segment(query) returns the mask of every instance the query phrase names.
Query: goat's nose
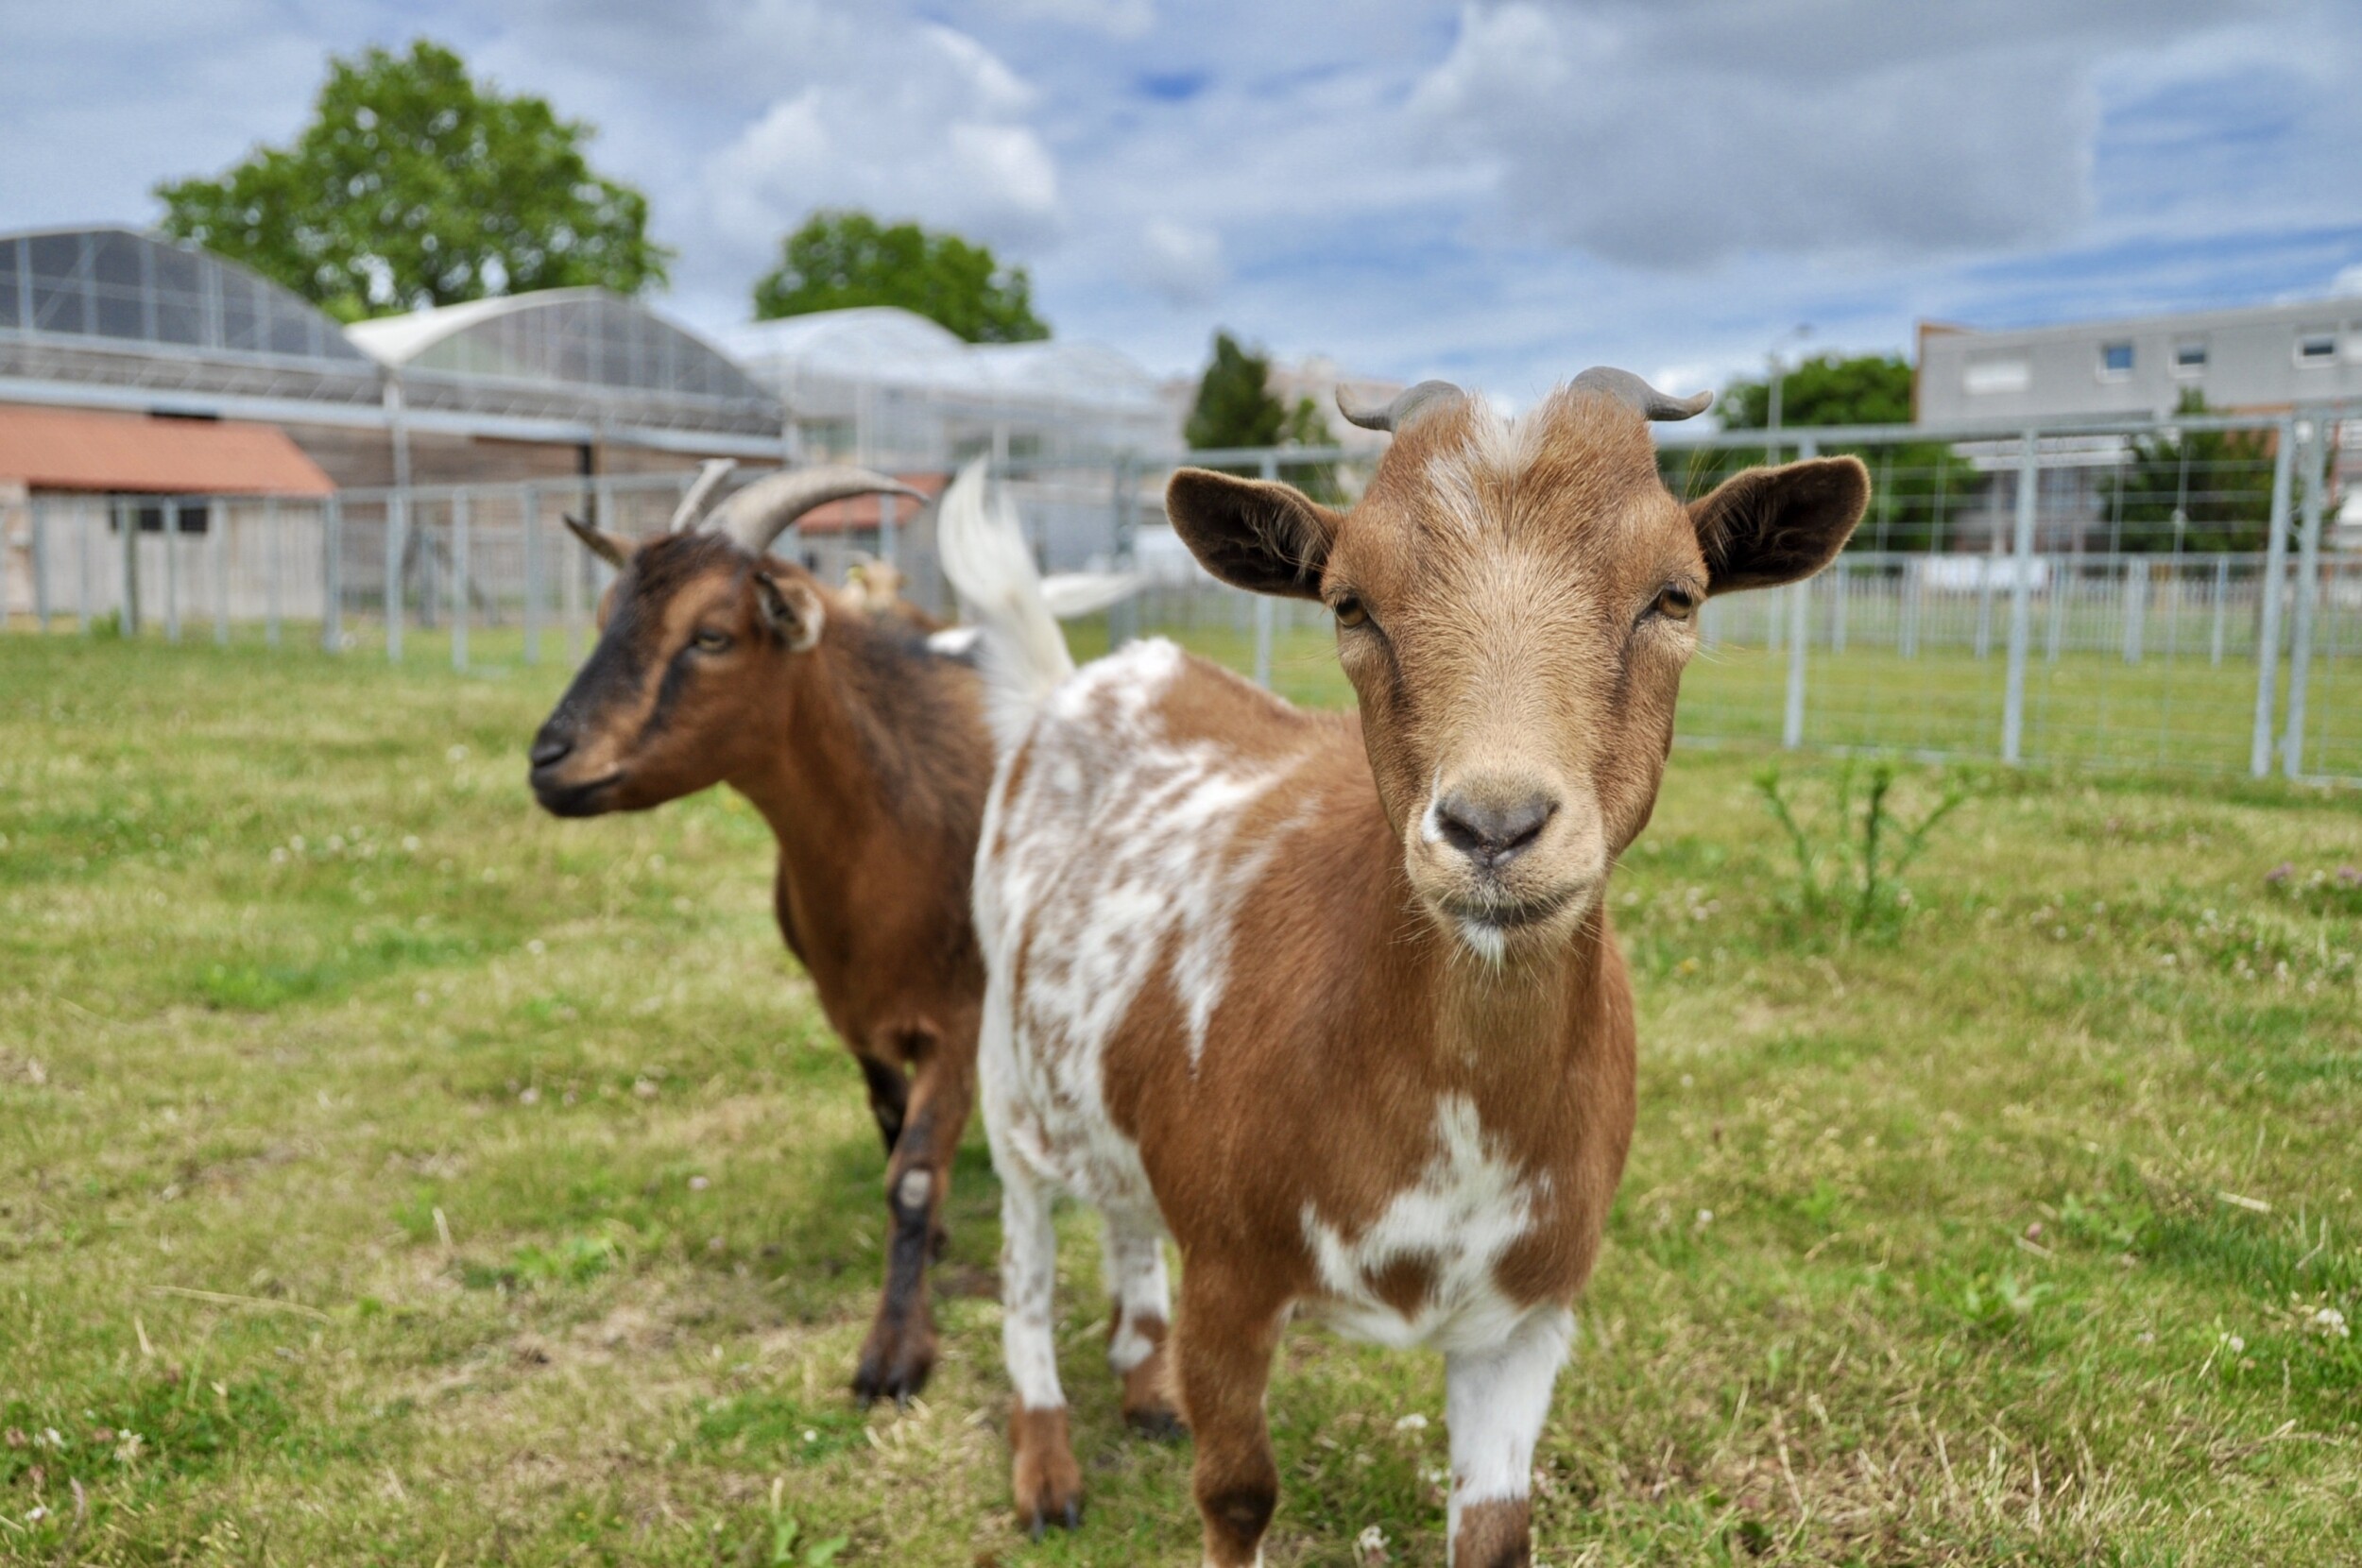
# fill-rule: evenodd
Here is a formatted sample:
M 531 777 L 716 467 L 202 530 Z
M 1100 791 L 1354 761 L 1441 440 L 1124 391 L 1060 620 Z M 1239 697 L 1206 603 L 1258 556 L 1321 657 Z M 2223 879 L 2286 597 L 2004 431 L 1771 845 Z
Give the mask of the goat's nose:
M 1495 867 L 1506 862 L 1532 845 L 1558 807 L 1557 800 L 1538 790 L 1519 795 L 1492 796 L 1454 790 L 1435 801 L 1436 825 L 1444 841 L 1482 867 Z
M 529 762 L 534 770 L 545 769 L 564 759 L 573 749 L 573 741 L 567 737 L 545 730 L 537 737 L 529 752 Z

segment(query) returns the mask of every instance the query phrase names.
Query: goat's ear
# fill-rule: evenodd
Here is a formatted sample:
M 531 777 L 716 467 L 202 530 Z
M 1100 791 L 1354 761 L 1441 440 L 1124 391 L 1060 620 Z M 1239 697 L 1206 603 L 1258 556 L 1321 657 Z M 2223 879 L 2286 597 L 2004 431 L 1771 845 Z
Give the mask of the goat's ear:
M 1756 468 L 1737 475 L 1687 507 L 1707 566 L 1709 594 L 1776 586 L 1812 576 L 1836 557 L 1864 513 L 1871 486 L 1867 469 L 1857 458 L 1849 456 L 1801 461 L 1775 468 Z
M 632 541 L 623 537 L 606 532 L 571 515 L 566 515 L 563 520 L 566 527 L 591 553 L 618 569 L 624 566 L 633 548 Z
M 1167 514 L 1174 529 L 1207 571 L 1224 583 L 1249 591 L 1317 599 L 1322 570 L 1341 520 L 1339 514 L 1281 483 L 1243 479 L 1204 469 L 1185 468 L 1174 472 L 1166 491 Z
M 764 622 L 792 653 L 806 652 L 818 642 L 827 612 L 820 595 L 809 582 L 791 577 L 783 580 L 760 568 L 752 575 Z

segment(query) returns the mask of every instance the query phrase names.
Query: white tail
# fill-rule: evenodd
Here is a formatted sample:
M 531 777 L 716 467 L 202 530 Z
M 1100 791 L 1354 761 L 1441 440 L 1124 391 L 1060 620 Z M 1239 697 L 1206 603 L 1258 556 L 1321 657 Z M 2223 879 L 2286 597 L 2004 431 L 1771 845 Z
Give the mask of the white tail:
M 945 574 L 983 634 L 981 664 L 988 690 L 987 718 L 1001 752 L 1012 751 L 1048 693 L 1076 670 L 1013 506 L 1004 494 L 986 504 L 984 458 L 964 468 L 942 498 L 937 525 L 938 553 Z

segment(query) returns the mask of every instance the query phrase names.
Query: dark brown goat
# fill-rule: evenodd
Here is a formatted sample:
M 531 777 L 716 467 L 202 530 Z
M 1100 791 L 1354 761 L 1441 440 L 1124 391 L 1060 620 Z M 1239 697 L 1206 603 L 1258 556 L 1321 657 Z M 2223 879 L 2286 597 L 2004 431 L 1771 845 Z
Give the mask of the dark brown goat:
M 965 661 L 932 651 L 913 622 L 872 613 L 766 551 L 801 512 L 843 495 L 903 491 L 896 481 L 860 470 L 824 468 L 759 480 L 717 508 L 711 528 L 676 530 L 641 543 L 568 524 L 620 573 L 600 605 L 601 639 L 533 743 L 531 783 L 541 806 L 561 817 L 648 809 L 723 782 L 760 810 L 778 840 L 775 910 L 783 939 L 810 974 L 828 1019 L 860 1064 L 888 1155 L 886 1193 L 892 1222 L 883 1294 L 853 1382 L 860 1396 L 904 1398 L 921 1389 L 937 1354 L 925 1272 L 943 1237 L 939 1214 L 972 1098 L 983 973 L 968 908 L 969 878 L 992 759 L 977 676 Z

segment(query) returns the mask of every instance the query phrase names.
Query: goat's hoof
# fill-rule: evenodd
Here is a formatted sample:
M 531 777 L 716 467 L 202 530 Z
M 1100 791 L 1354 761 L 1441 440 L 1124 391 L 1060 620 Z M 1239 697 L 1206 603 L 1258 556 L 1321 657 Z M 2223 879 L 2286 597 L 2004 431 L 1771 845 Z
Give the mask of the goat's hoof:
M 1051 1527 L 1078 1528 L 1083 1513 L 1082 1479 L 1069 1442 L 1066 1411 L 1062 1408 L 1029 1411 L 1020 1406 L 1013 1412 L 1010 1434 L 1013 1452 L 1013 1486 L 1018 1522 L 1036 1541 Z
M 1128 1426 L 1136 1433 L 1150 1440 L 1162 1442 L 1177 1441 L 1187 1437 L 1187 1428 L 1176 1411 L 1168 1406 L 1156 1406 L 1124 1410 L 1124 1419 Z
M 936 1339 L 931 1323 L 922 1321 L 904 1325 L 898 1330 L 881 1322 L 874 1325 L 863 1351 L 852 1385 L 856 1397 L 865 1406 L 881 1397 L 892 1399 L 900 1406 L 923 1389 L 936 1358 Z

